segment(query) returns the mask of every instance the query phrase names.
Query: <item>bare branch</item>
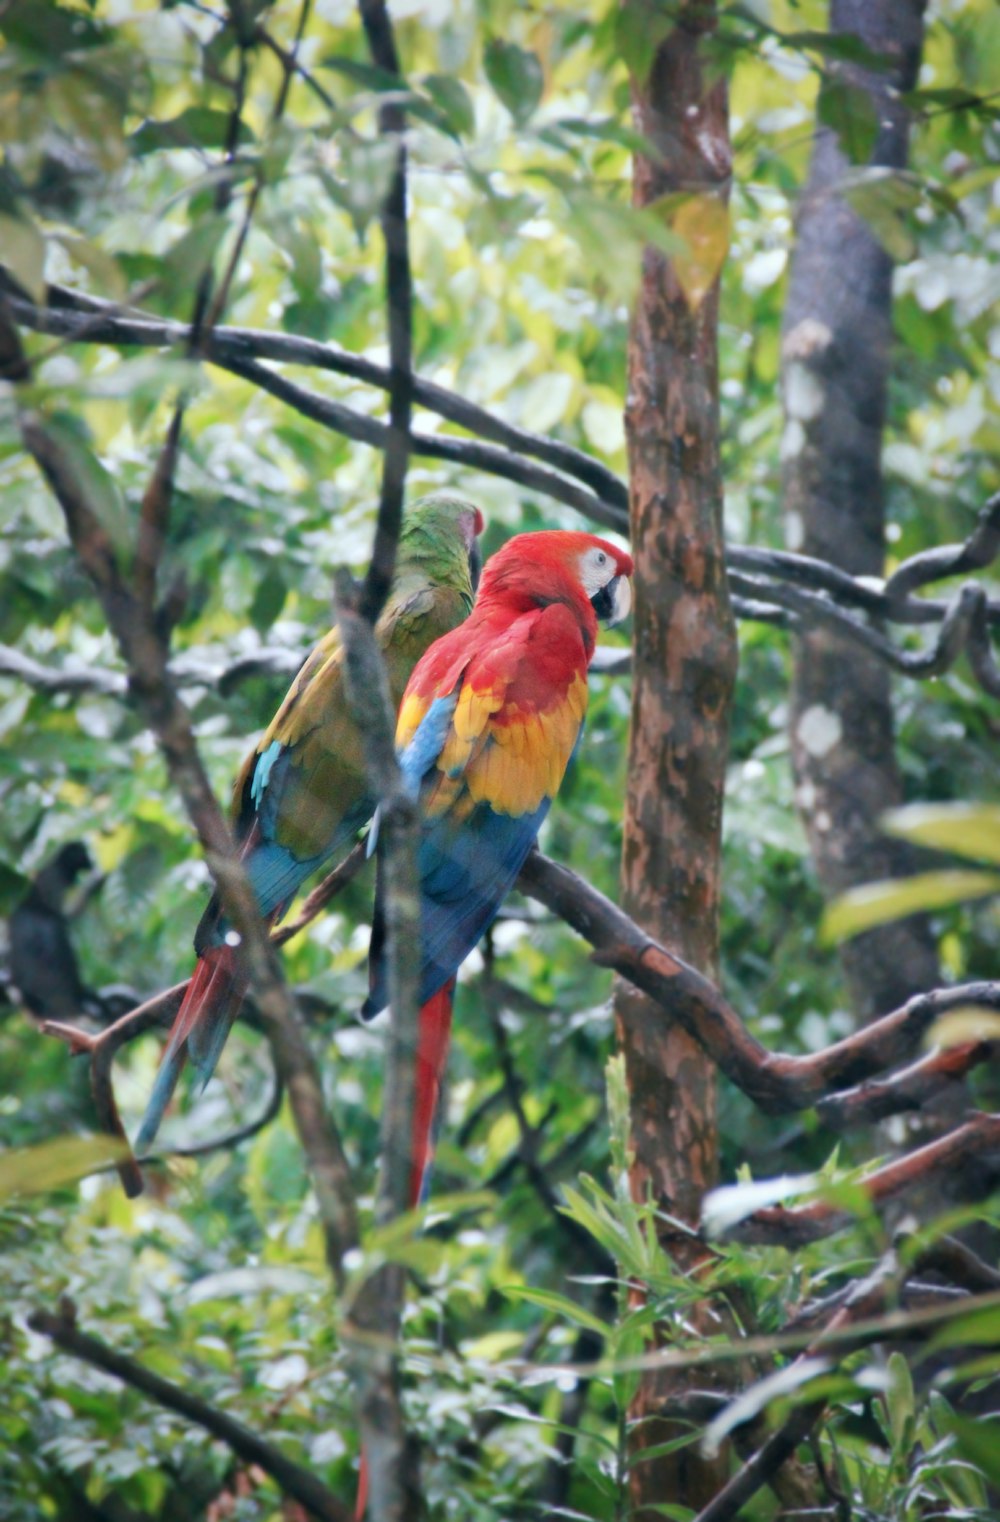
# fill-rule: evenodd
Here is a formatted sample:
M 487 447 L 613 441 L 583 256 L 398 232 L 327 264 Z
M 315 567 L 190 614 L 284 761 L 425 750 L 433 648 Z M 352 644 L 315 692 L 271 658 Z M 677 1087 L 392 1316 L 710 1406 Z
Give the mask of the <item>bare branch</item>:
M 920 994 L 898 1009 L 821 1052 L 801 1056 L 771 1053 L 752 1036 L 717 987 L 638 928 L 627 915 L 569 869 L 559 866 L 536 850 L 529 857 L 518 880 L 518 887 L 554 911 L 595 947 L 595 961 L 618 971 L 659 1003 L 698 1040 L 723 1073 L 767 1113 L 789 1113 L 801 1110 L 908 1057 L 931 1024 L 946 1010 L 973 1003 L 1000 1009 L 1000 983 L 977 983 Z M 912 1107 L 911 1075 L 903 1075 L 900 1091 L 903 1109 Z M 837 1123 L 838 1109 L 829 1107 L 830 1123 Z M 842 1108 L 846 1123 L 851 1117 L 850 1105 Z
M 409 455 L 413 398 L 412 345 L 413 296 L 407 221 L 407 159 L 404 135 L 406 124 L 405 111 L 397 101 L 389 97 L 379 108 L 379 129 L 382 136 L 395 144 L 395 161 L 388 192 L 379 216 L 385 247 L 385 288 L 389 350 L 389 422 L 386 438 L 379 508 L 372 556 L 360 598 L 359 612 L 374 625 L 390 590 L 400 530 Z M 359 0 L 360 13 L 373 62 L 385 73 L 403 82 L 392 26 L 384 0 Z
M 1000 1144 L 1000 1115 L 974 1113 L 964 1124 L 934 1141 L 876 1170 L 858 1184 L 873 1206 L 883 1204 L 933 1176 L 945 1174 L 970 1157 L 996 1149 Z M 828 1236 L 851 1221 L 851 1214 L 830 1201 L 821 1199 L 802 1206 L 790 1208 L 777 1206 L 757 1211 L 728 1235 L 750 1244 L 773 1243 L 794 1247 Z
M 227 1413 L 143 1366 L 140 1362 L 77 1328 L 73 1302 L 63 1299 L 57 1313 L 38 1309 L 27 1318 L 32 1330 L 50 1338 L 63 1351 L 116 1378 L 163 1407 L 200 1426 L 229 1447 L 243 1462 L 260 1466 L 282 1490 L 323 1522 L 351 1522 L 351 1511 L 308 1470 L 286 1457 L 280 1450 Z
M 390 1023 L 383 1095 L 381 1139 L 382 1156 L 375 1210 L 376 1226 L 385 1226 L 411 1207 L 410 1187 L 419 1021 L 420 901 L 417 867 L 418 811 L 403 783 L 394 749 L 394 716 L 385 667 L 370 623 L 351 603 L 353 584 L 345 572 L 336 583 L 339 626 L 345 654 L 345 688 L 351 715 L 361 735 L 367 775 L 379 802 L 380 890 L 385 921 L 389 987 Z M 401 1522 L 416 1515 L 415 1453 L 404 1429 L 399 1390 L 399 1335 L 406 1276 L 400 1263 L 387 1263 L 366 1277 L 349 1306 L 343 1336 L 350 1349 L 371 1498 L 371 1515 L 387 1522 Z

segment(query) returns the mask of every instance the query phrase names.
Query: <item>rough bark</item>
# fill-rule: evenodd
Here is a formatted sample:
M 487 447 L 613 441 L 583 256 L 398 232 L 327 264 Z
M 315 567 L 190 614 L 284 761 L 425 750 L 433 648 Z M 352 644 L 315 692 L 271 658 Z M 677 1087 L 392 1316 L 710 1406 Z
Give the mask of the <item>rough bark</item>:
M 885 557 L 885 506 L 880 462 L 890 359 L 892 259 L 837 188 L 851 167 L 836 131 L 821 125 L 797 222 L 783 339 L 783 393 L 786 422 L 782 453 L 786 538 L 789 549 L 824 559 L 854 575 L 883 576 Z M 823 891 L 831 897 L 852 886 L 913 870 L 910 849 L 879 834 L 878 815 L 901 802 L 888 667 L 828 627 L 816 625 L 796 641 L 790 720 L 797 803 L 807 829 L 813 862 Z M 907 161 L 908 118 L 898 93 L 914 86 L 922 43 L 923 0 L 831 0 L 830 30 L 852 34 L 891 63 L 883 72 L 840 64 L 824 85 L 825 92 L 855 90 L 869 97 L 878 125 L 869 163 L 899 170 Z M 845 944 L 842 957 L 858 1019 L 866 1020 L 939 981 L 935 948 L 925 919 L 915 917 L 871 931 Z
M 632 726 L 622 871 L 623 906 L 638 923 L 712 978 L 718 970 L 719 849 L 729 705 L 736 664 L 735 634 L 724 575 L 717 411 L 717 277 L 725 249 L 725 208 L 731 168 L 725 83 L 709 69 L 705 51 L 714 23 L 714 6 L 693 2 L 678 7 L 675 28 L 655 47 L 648 72 L 632 80 L 635 123 L 658 153 L 635 159 L 633 201 L 640 208 L 675 194 L 674 227 L 686 234 L 691 256 L 671 259 L 647 248 L 630 334 L 626 428 L 629 448 L 631 529 L 636 568 Z M 616 993 L 617 1036 L 627 1063 L 635 1155 L 631 1186 L 637 1199 L 652 1193 L 671 1214 L 693 1221 L 716 1176 L 716 1107 L 713 1066 L 690 1036 L 636 989 L 619 983 Z M 633 1465 L 629 1484 L 637 1518 L 652 1518 L 654 1505 L 674 1501 L 698 1508 L 719 1488 L 720 1464 L 689 1448 Z M 645 1375 L 630 1413 L 633 1419 L 647 1418 L 678 1393 L 677 1377 Z M 669 1435 L 666 1423 L 647 1420 L 634 1431 L 632 1458 Z M 667 1244 L 684 1267 L 695 1271 L 688 1244 L 679 1234 Z

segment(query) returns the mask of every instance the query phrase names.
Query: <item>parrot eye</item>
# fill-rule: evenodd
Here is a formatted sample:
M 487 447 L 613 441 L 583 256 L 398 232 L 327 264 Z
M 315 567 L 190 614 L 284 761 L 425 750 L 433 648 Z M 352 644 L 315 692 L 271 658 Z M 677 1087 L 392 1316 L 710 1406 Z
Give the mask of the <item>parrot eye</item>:
M 614 577 L 616 568 L 613 556 L 608 551 L 593 545 L 583 553 L 579 563 L 580 578 L 589 598 L 593 597 Z

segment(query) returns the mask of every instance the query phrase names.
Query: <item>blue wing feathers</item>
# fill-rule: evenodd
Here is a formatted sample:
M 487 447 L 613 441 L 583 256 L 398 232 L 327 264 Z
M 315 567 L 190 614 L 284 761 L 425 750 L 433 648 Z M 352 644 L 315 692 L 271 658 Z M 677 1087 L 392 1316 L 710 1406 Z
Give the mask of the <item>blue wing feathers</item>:
M 528 854 L 552 802 L 546 798 L 534 812 L 516 817 L 498 813 L 483 802 L 458 826 L 444 817 L 427 823 L 418 852 L 418 870 L 421 881 L 421 939 L 422 955 L 421 1002 L 425 1002 L 449 980 L 492 922 Z M 362 1012 L 366 1018 L 375 1015 L 387 1002 L 386 969 L 380 957 L 371 991 Z
M 444 746 L 452 718 L 458 702 L 459 690 L 457 685 L 454 691 L 444 696 L 437 697 L 430 705 L 409 743 L 399 756 L 399 763 L 406 786 L 414 797 L 418 794 L 420 783 L 439 756 Z

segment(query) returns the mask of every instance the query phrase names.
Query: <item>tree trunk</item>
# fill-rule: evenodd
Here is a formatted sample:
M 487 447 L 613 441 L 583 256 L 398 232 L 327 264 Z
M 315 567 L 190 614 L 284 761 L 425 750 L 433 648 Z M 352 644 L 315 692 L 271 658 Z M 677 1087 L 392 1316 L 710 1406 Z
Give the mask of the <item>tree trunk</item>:
M 623 905 L 638 923 L 713 978 L 718 974 L 720 836 L 730 703 L 738 654 L 724 571 L 718 429 L 717 345 L 718 275 L 726 248 L 726 205 L 731 167 L 725 82 L 706 63 L 715 7 L 694 0 L 678 7 L 676 26 L 654 47 L 648 72 L 632 79 L 635 124 L 660 155 L 635 159 L 633 200 L 639 208 L 674 194 L 672 222 L 691 250 L 671 260 L 647 248 L 630 335 L 626 427 L 629 451 L 632 542 L 636 565 L 632 724 L 622 872 Z M 626 1059 L 635 1153 L 631 1187 L 637 1200 L 652 1194 L 666 1212 L 696 1222 L 703 1194 L 717 1179 L 716 1090 L 712 1066 L 697 1044 L 642 995 L 620 983 L 615 994 L 618 1038 Z M 694 1447 L 633 1466 L 629 1485 L 638 1518 L 653 1518 L 652 1505 L 671 1501 L 698 1508 L 720 1488 L 720 1461 L 706 1460 Z M 677 1380 L 650 1373 L 642 1379 L 630 1416 L 647 1417 L 678 1392 Z M 633 1456 L 668 1436 L 665 1422 L 646 1422 L 635 1432 Z M 677 1234 L 666 1245 L 685 1268 L 696 1268 L 687 1239 Z
M 782 452 L 787 547 L 831 562 L 856 575 L 884 575 L 885 513 L 880 461 L 890 353 L 892 260 L 865 222 L 836 189 L 850 165 L 836 131 L 821 125 L 797 222 L 783 340 L 783 392 L 786 421 Z M 797 797 L 821 888 L 832 897 L 855 885 L 913 871 L 913 852 L 879 834 L 878 816 L 903 798 L 895 756 L 889 668 L 832 630 L 817 625 L 796 641 L 790 724 Z M 873 106 L 871 164 L 899 169 L 906 164 L 908 119 L 898 93 L 912 88 L 920 63 L 923 6 L 920 0 L 831 0 L 831 31 L 858 36 L 869 49 L 892 60 L 884 73 L 840 64 L 823 85 L 819 119 L 853 121 L 854 138 L 863 127 L 865 98 Z M 936 952 L 925 918 L 913 917 L 870 932 L 844 944 L 843 961 L 858 1018 L 865 1021 L 939 981 Z

